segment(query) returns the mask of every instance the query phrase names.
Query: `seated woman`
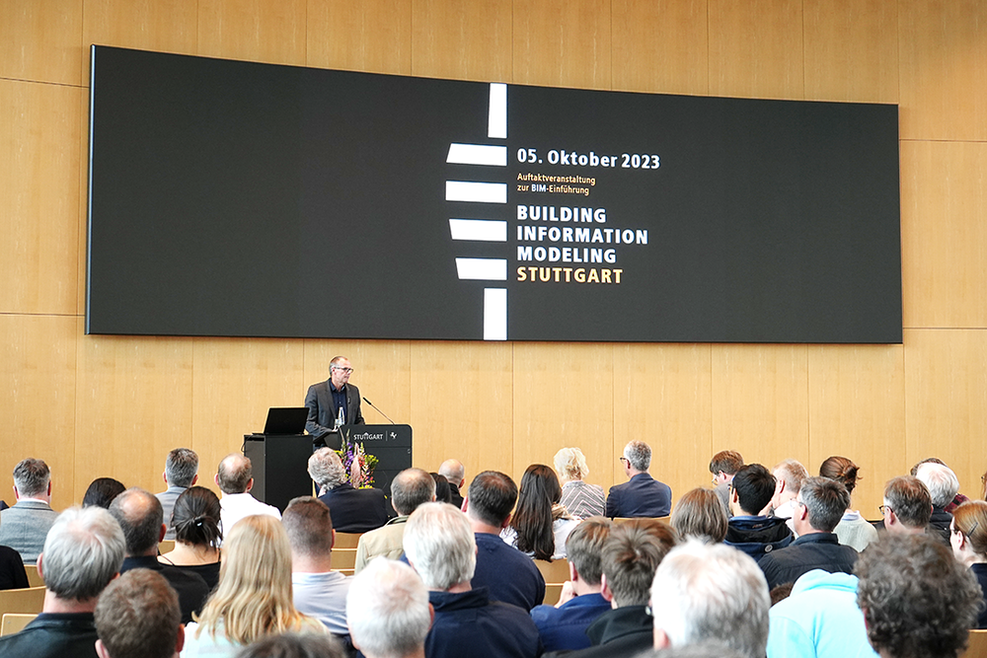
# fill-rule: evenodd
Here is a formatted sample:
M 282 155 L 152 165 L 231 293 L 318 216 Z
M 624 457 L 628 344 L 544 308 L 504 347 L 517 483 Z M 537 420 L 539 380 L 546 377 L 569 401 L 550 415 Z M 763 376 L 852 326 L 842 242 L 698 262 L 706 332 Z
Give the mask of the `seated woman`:
M 980 585 L 987 603 L 987 501 L 972 500 L 962 504 L 954 510 L 950 528 L 950 542 L 956 559 L 970 568 Z M 981 629 L 987 628 L 987 608 L 981 610 L 976 628 Z
M 20 554 L 14 549 L 7 546 L 0 545 L 0 590 L 15 589 L 19 589 L 26 588 L 30 586 L 24 565 Z
M 218 497 L 210 490 L 200 486 L 192 486 L 184 491 L 176 500 L 172 516 L 172 524 L 176 531 L 175 549 L 160 556 L 158 561 L 201 575 L 212 591 L 218 585 L 220 570 L 220 545 L 223 541 L 220 527 L 221 509 Z
M 537 559 L 549 560 L 566 558 L 565 540 L 580 521 L 571 517 L 560 503 L 562 490 L 555 472 L 546 465 L 534 464 L 527 468 L 521 480 L 516 510 L 510 524 L 501 534 L 503 540 Z
M 838 537 L 840 544 L 851 546 L 859 552 L 864 550 L 871 543 L 878 539 L 878 532 L 869 521 L 863 519 L 859 511 L 848 508 L 834 530 Z M 859 467 L 848 458 L 840 456 L 830 456 L 820 466 L 819 475 L 842 483 L 852 496 L 858 477 Z
M 197 621 L 189 623 L 186 628 L 183 658 L 218 657 L 234 656 L 242 647 L 264 637 L 289 632 L 300 632 L 324 635 L 329 632 L 321 622 L 298 612 L 293 604 L 291 580 L 291 553 L 288 537 L 280 521 L 270 516 L 246 516 L 231 529 L 224 543 L 224 554 L 218 587 L 210 596 Z
M 82 507 L 96 506 L 108 509 L 111 503 L 116 496 L 125 491 L 126 487 L 116 479 L 108 477 L 100 477 L 92 481 L 87 490 L 82 501 Z
M 554 458 L 554 465 L 562 485 L 562 493 L 561 504 L 574 518 L 583 519 L 595 516 L 603 516 L 605 511 L 605 495 L 602 487 L 582 481 L 590 473 L 585 457 L 579 448 L 563 448 L 557 452 Z
M 725 539 L 728 529 L 729 520 L 716 490 L 700 488 L 696 488 L 683 495 L 677 503 L 670 517 L 670 524 L 684 541 L 687 538 L 695 538 L 705 543 L 720 543 Z

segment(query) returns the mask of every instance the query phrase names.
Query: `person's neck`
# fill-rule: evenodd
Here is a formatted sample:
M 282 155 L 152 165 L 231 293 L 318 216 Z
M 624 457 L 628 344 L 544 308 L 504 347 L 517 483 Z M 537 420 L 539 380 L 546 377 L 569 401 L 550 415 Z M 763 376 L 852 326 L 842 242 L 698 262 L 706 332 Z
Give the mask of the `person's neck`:
M 469 580 L 456 584 L 449 588 L 446 592 L 451 593 L 463 593 L 468 592 L 472 590 L 471 583 Z M 441 589 L 436 591 L 442 591 Z
M 573 591 L 576 596 L 583 596 L 593 594 L 600 594 L 602 591 L 602 582 L 595 585 L 589 585 L 583 579 L 578 579 L 573 582 Z
M 176 541 L 175 548 L 161 557 L 176 565 L 183 566 L 205 564 L 211 564 L 220 561 L 220 552 L 218 548 L 208 546 L 192 544 Z
M 57 596 L 50 590 L 46 590 L 45 595 L 42 612 L 53 614 L 65 614 L 92 613 L 95 609 L 98 597 L 94 597 L 82 600 L 74 599 L 64 599 Z
M 331 554 L 314 556 L 301 555 L 292 553 L 292 571 L 299 573 L 327 573 L 332 571 L 331 564 Z
M 499 535 L 502 529 L 502 528 L 471 517 L 468 517 L 474 533 L 478 533 Z

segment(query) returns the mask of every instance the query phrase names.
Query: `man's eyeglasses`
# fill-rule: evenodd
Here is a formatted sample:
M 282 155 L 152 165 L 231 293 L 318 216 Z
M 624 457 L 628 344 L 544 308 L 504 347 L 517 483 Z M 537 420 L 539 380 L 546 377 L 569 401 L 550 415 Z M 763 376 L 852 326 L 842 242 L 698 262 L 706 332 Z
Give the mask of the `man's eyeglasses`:
M 882 515 L 886 513 L 887 512 L 893 512 L 892 508 L 889 507 L 891 506 L 883 505 L 879 505 L 879 510 L 882 514 Z
M 354 372 L 354 369 L 350 367 L 340 368 L 342 367 L 335 367 L 335 370 L 337 370 L 347 374 Z

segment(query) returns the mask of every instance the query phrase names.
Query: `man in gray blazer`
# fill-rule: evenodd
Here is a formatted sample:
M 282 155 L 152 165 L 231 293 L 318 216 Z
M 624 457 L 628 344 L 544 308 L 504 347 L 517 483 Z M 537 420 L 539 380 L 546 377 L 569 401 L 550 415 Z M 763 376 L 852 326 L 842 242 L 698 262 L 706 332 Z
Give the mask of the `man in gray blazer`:
M 28 458 L 20 462 L 13 471 L 14 491 L 17 502 L 14 506 L 0 512 L 0 545 L 5 545 L 17 550 L 25 564 L 35 564 L 42 549 L 49 530 L 58 515 L 50 506 L 51 498 L 50 471 L 45 462 L 39 459 Z

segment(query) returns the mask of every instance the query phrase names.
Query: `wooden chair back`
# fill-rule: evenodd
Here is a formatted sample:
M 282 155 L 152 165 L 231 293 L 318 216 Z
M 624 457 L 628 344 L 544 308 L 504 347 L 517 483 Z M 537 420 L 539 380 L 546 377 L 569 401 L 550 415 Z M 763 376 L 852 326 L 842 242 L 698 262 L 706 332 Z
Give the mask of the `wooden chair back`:
M 2 621 L 0 621 L 0 636 L 12 635 L 20 631 L 38 615 L 35 614 L 7 613 L 2 615 Z
M 559 583 L 546 584 L 546 591 L 543 603 L 545 604 L 554 606 L 559 600 L 562 592 L 563 584 Z
M 362 535 L 362 533 L 356 533 L 336 532 L 334 548 L 334 554 L 336 549 L 357 548 L 359 539 Z
M 345 549 L 334 548 L 332 551 L 332 567 L 334 570 L 353 569 L 355 568 L 357 548 L 343 548 Z
M 36 565 L 24 565 L 28 580 L 29 587 L 44 587 L 44 582 L 39 573 Z
M 537 559 L 533 561 L 547 584 L 560 584 L 566 582 L 569 578 L 569 570 L 568 561 L 564 559 L 556 560 L 551 562 Z
M 971 630 L 969 636 L 969 644 L 967 650 L 962 654 L 962 658 L 987 658 L 987 630 Z
M 37 614 L 41 612 L 43 607 L 45 592 L 45 587 L 30 587 L 32 588 L 13 589 L 0 591 L 0 615 L 8 613 L 18 613 Z

